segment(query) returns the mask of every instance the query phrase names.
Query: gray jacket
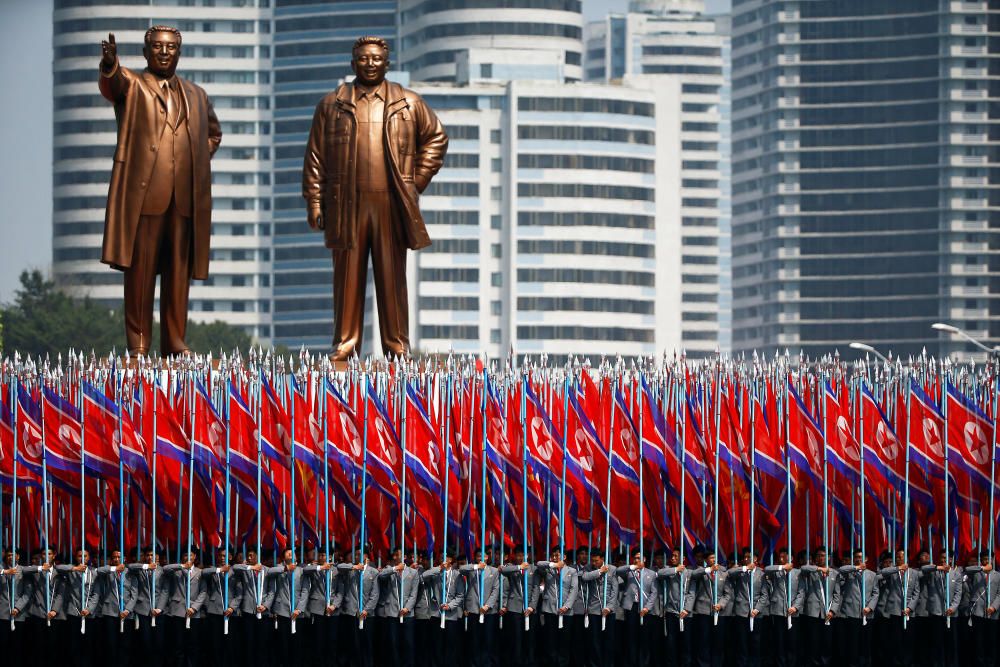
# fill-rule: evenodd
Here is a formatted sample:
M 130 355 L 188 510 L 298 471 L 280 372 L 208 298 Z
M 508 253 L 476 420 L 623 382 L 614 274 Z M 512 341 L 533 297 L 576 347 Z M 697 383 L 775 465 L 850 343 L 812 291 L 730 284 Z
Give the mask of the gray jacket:
M 304 584 L 308 579 L 308 598 L 306 610 L 310 615 L 325 616 L 327 605 L 334 607 L 334 611 L 329 616 L 339 616 L 344 599 L 343 578 L 334 566 L 327 570 L 321 570 L 314 563 L 303 567 Z
M 401 609 L 406 608 L 409 612 L 405 620 L 413 619 L 418 597 L 420 578 L 416 570 L 410 567 L 404 567 L 403 572 L 398 572 L 392 567 L 386 567 L 378 575 L 381 594 L 376 610 L 376 616 L 388 618 L 399 618 Z
M 86 608 L 91 614 L 95 610 L 83 606 L 89 601 L 91 592 L 94 588 L 97 580 L 97 575 L 94 568 L 89 567 L 83 572 L 74 571 L 72 565 L 62 564 L 56 566 L 56 570 L 64 580 L 63 608 L 65 615 L 78 618 L 82 609 Z
M 338 571 L 345 574 L 343 606 L 342 613 L 351 616 L 359 616 L 359 591 L 364 595 L 364 601 L 360 609 L 367 612 L 369 616 L 373 616 L 377 607 L 380 591 L 378 579 L 378 570 L 368 564 L 360 571 L 353 569 L 353 563 L 341 563 L 337 565 Z
M 65 619 L 65 614 L 63 610 L 64 580 L 53 567 L 44 572 L 39 566 L 25 566 L 22 573 L 29 579 L 33 581 L 32 594 L 27 610 L 22 609 L 22 613 L 32 618 L 45 618 L 49 610 L 57 611 L 56 619 Z M 48 600 L 46 596 L 46 589 L 48 589 Z
M 170 617 L 185 618 L 188 604 L 197 611 L 204 603 L 204 599 L 199 599 L 206 593 L 201 588 L 200 583 L 201 569 L 196 567 L 185 569 L 179 564 L 167 564 L 162 569 L 163 581 L 159 588 L 158 595 L 157 608 L 162 610 L 163 614 Z M 190 598 L 188 598 L 188 585 L 190 581 Z M 201 614 L 196 613 L 192 618 L 198 618 Z
M 419 620 L 427 620 L 435 618 L 439 613 L 439 604 L 433 587 L 428 585 L 423 578 L 424 568 L 418 568 L 418 587 L 417 600 L 414 611 L 414 617 Z
M 694 615 L 706 615 L 713 614 L 713 601 L 716 600 L 715 584 L 710 573 L 710 568 L 700 567 L 688 570 L 689 575 L 686 579 L 685 610 Z M 721 597 L 725 589 L 727 574 L 725 570 L 720 569 L 713 574 L 718 582 L 718 597 Z M 726 615 L 727 610 L 723 609 L 720 615 Z
M 963 575 L 960 569 L 953 569 L 947 572 L 938 570 L 936 565 L 928 564 L 920 568 L 920 595 L 915 612 L 915 616 L 924 617 L 933 616 L 944 617 L 948 608 L 957 611 L 961 605 L 962 593 L 962 579 Z M 949 590 L 949 577 L 951 581 Z
M 763 568 L 758 567 L 751 570 L 741 567 L 728 569 L 725 585 L 717 602 L 730 611 L 728 615 L 745 618 L 749 618 L 752 609 L 759 613 L 769 607 L 769 592 L 765 583 Z
M 560 607 L 566 607 L 570 610 L 567 615 L 572 615 L 572 609 L 576 598 L 579 593 L 579 583 L 576 570 L 570 566 L 566 565 L 559 571 L 552 568 L 549 561 L 540 561 L 536 566 L 536 575 L 539 580 L 542 598 L 540 612 L 550 614 L 558 614 Z
M 0 574 L 0 621 L 10 621 L 11 608 L 17 609 L 19 613 L 15 620 L 19 622 L 24 621 L 26 617 L 25 611 L 29 606 L 34 593 L 34 579 L 23 576 L 23 567 L 19 565 L 14 567 L 15 573 L 10 575 Z
M 862 619 L 862 610 L 866 607 L 875 612 L 879 598 L 879 578 L 876 573 L 870 570 L 859 570 L 855 565 L 846 565 L 839 568 L 840 584 L 837 596 L 831 609 L 839 618 Z
M 268 587 L 268 576 L 266 567 L 258 571 L 252 569 L 245 564 L 232 565 L 233 572 L 241 578 L 238 610 L 243 614 L 255 614 L 258 603 L 262 603 Z
M 838 572 L 834 569 L 829 569 L 828 574 L 824 577 L 818 567 L 814 565 L 802 565 L 799 582 L 792 606 L 796 608 L 800 616 L 821 619 L 825 619 L 827 612 L 834 611 L 834 602 L 840 595 L 839 590 L 840 582 Z
M 673 567 L 665 567 L 657 571 L 657 577 L 659 589 L 660 613 L 665 616 L 670 615 L 678 616 L 683 606 L 680 589 L 681 585 L 681 574 L 687 570 L 679 572 Z
M 465 579 L 455 568 L 442 571 L 441 567 L 432 567 L 422 574 L 422 578 L 425 586 L 429 586 L 436 590 L 436 599 L 439 604 L 446 604 L 449 609 L 444 613 L 446 621 L 456 621 L 463 617 L 463 603 L 465 595 Z
M 507 583 L 503 586 L 505 599 L 502 605 L 508 612 L 513 613 L 523 614 L 524 610 L 525 577 L 527 572 L 527 583 L 528 603 L 527 607 L 536 610 L 540 594 L 535 566 L 531 564 L 523 572 L 517 565 L 507 564 L 500 567 L 500 573 L 507 578 Z
M 289 572 L 283 565 L 268 569 L 271 585 L 269 586 L 262 603 L 272 615 L 290 618 L 293 611 L 304 612 L 308 601 L 308 579 L 304 578 L 302 569 L 298 567 Z M 306 582 L 306 586 L 303 590 L 303 582 Z
M 609 572 L 603 573 L 598 569 L 590 569 L 579 577 L 587 601 L 586 608 L 586 614 L 601 616 L 605 608 L 609 609 L 612 615 L 618 609 L 619 591 L 619 578 L 614 568 L 609 568 Z
M 205 614 L 213 616 L 220 616 L 224 614 L 227 608 L 239 609 L 240 600 L 234 595 L 238 592 L 233 585 L 232 578 L 220 572 L 218 567 L 202 568 L 200 582 L 201 589 L 205 592 L 203 607 L 195 607 L 199 611 L 203 610 Z M 229 578 L 228 599 L 225 583 Z
M 465 598 L 465 609 L 471 614 L 478 614 L 481 607 L 488 607 L 487 614 L 494 614 L 498 613 L 499 603 L 500 573 L 498 569 L 488 564 L 483 570 L 478 570 L 475 564 L 467 564 L 458 568 L 466 578 L 467 588 Z M 480 598 L 480 579 L 482 583 L 482 602 Z
M 764 568 L 766 579 L 769 585 L 769 596 L 770 616 L 788 616 L 788 607 L 792 606 L 797 591 L 799 578 L 801 573 L 798 567 L 786 572 L 781 565 L 769 565 Z
M 161 568 L 144 568 L 144 564 L 138 563 L 127 564 L 127 573 L 131 581 L 131 586 L 134 593 L 126 600 L 126 609 L 132 614 L 143 616 L 148 616 L 157 599 L 157 593 L 163 582 L 163 573 Z
M 121 612 L 128 608 L 128 603 L 136 594 L 134 581 L 125 570 L 119 571 L 113 566 L 102 566 L 96 570 L 97 575 L 95 584 L 91 589 L 88 605 L 90 612 L 97 617 L 118 618 Z
M 633 610 L 638 611 L 643 608 L 655 614 L 658 610 L 657 576 L 655 572 L 648 568 L 644 568 L 640 571 L 627 564 L 616 569 L 616 575 L 624 581 L 622 588 L 623 592 L 621 596 L 621 608 L 626 612 Z
M 998 616 L 997 612 L 987 616 L 986 612 L 987 608 L 1000 609 L 1000 573 L 991 570 L 988 574 L 983 571 L 980 565 L 965 567 L 964 588 L 962 605 L 964 609 L 963 615 L 996 620 Z
M 904 576 L 896 566 L 880 569 L 881 576 L 879 605 L 881 614 L 887 617 L 900 617 L 904 608 L 915 611 L 920 594 L 920 587 L 919 574 L 912 569 L 907 569 Z M 904 581 L 905 583 L 905 602 L 904 599 Z

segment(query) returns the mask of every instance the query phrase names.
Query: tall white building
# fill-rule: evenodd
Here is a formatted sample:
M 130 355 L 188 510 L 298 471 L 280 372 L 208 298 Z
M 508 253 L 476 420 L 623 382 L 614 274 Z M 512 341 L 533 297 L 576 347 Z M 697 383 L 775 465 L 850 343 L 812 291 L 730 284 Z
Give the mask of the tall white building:
M 466 49 L 487 48 L 517 49 L 546 58 L 553 53 L 563 66 L 562 80 L 579 82 L 582 78 L 582 27 L 581 0 L 399 0 L 402 67 L 409 72 L 413 80 L 433 82 L 456 80 L 456 60 Z
M 648 355 L 681 346 L 681 326 L 674 315 L 680 306 L 680 246 L 669 241 L 680 233 L 679 171 L 671 156 L 678 152 L 680 137 L 672 128 L 677 121 L 676 88 L 623 85 L 585 84 L 560 85 L 551 81 L 493 81 L 477 77 L 457 85 L 414 84 L 436 110 L 452 136 L 448 162 L 421 200 L 434 244 L 415 255 L 411 300 L 411 321 L 415 345 L 423 350 L 485 351 L 498 356 L 513 347 L 517 353 L 546 353 L 557 362 L 570 352 L 598 359 L 602 355 Z
M 665 159 L 678 172 L 676 197 L 681 219 L 678 233 L 664 239 L 666 244 L 680 244 L 678 271 L 681 276 L 676 312 L 681 315 L 681 345 L 691 356 L 710 354 L 720 345 L 720 311 L 726 304 L 722 295 L 720 231 L 726 202 L 727 176 L 722 150 L 723 101 L 728 98 L 725 89 L 723 50 L 728 47 L 726 36 L 717 29 L 715 20 L 704 15 L 703 0 L 642 0 L 631 3 L 627 14 L 614 14 L 586 26 L 584 71 L 588 81 L 617 81 L 624 78 L 634 85 L 674 90 L 672 125 L 665 129 L 678 137 L 676 151 Z M 674 183 L 657 181 L 657 189 L 662 195 Z
M 146 65 L 142 53 L 144 33 L 153 24 L 169 24 L 182 32 L 182 54 L 177 73 L 205 88 L 222 123 L 223 142 L 213 161 L 213 217 L 210 279 L 194 283 L 191 292 L 191 318 L 196 321 L 224 320 L 265 341 L 270 338 L 271 276 L 271 11 L 268 0 L 216 0 L 211 3 L 159 0 L 144 3 L 84 0 L 54 0 L 53 268 L 57 280 L 66 288 L 107 303 L 122 302 L 122 274 L 99 263 L 108 185 L 117 135 L 113 106 L 99 94 L 97 82 L 102 39 L 114 32 L 122 64 L 140 71 Z

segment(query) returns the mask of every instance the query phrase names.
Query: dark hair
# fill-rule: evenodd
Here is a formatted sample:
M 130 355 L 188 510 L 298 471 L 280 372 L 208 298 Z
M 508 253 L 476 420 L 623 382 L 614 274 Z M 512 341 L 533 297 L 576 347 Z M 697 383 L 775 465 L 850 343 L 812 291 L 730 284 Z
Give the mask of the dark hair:
M 375 36 L 362 36 L 356 40 L 352 48 L 352 58 L 355 53 L 364 46 L 369 45 L 377 45 L 383 49 L 387 57 L 389 56 L 390 50 L 388 43 L 385 39 Z
M 182 44 L 182 39 L 180 31 L 176 28 L 170 26 L 158 25 L 154 25 L 147 30 L 144 36 L 144 45 L 148 47 L 151 45 L 153 33 L 164 32 L 170 33 L 176 36 L 178 45 Z

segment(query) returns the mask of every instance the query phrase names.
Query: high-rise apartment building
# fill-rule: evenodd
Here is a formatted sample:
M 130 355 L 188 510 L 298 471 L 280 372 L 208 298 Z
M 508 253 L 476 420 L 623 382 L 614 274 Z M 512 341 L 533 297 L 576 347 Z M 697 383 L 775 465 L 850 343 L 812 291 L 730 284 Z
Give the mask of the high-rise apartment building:
M 722 125 L 727 97 L 723 52 L 729 47 L 726 33 L 718 29 L 715 19 L 705 16 L 703 0 L 643 0 L 630 3 L 628 14 L 612 14 L 602 20 L 588 24 L 585 37 L 585 73 L 588 81 L 645 81 L 645 88 L 672 86 L 679 92 L 672 99 L 676 124 L 666 130 L 678 140 L 663 170 L 676 170 L 680 177 L 674 182 L 658 179 L 656 186 L 658 197 L 674 197 L 680 209 L 681 225 L 677 234 L 666 239 L 665 244 L 680 244 L 680 284 L 677 311 L 681 327 L 681 345 L 691 356 L 705 356 L 720 346 L 720 312 L 728 306 L 728 281 L 722 285 L 720 229 L 729 222 L 721 218 L 728 210 L 724 195 L 728 195 L 728 164 L 723 164 Z M 678 188 L 676 194 L 667 190 L 672 187 Z
M 734 349 L 740 350 L 788 348 L 818 355 L 855 339 L 901 355 L 916 354 L 938 335 L 930 330 L 932 322 L 949 321 L 992 346 L 1000 341 L 1000 211 L 1000 154 L 1000 12 L 995 3 L 936 0 L 840 0 L 832 1 L 734 0 L 732 21 L 733 93 L 733 219 Z M 957 339 L 941 338 L 927 352 L 940 355 L 969 348 Z
M 270 338 L 272 165 L 271 158 L 271 11 L 268 0 L 216 0 L 212 3 L 159 0 L 144 3 L 83 0 L 54 0 L 53 267 L 56 279 L 66 288 L 110 304 L 121 302 L 122 275 L 99 263 L 108 187 L 117 129 L 112 106 L 99 93 L 97 83 L 102 39 L 115 32 L 120 60 L 126 66 L 140 71 L 146 66 L 142 53 L 144 32 L 154 24 L 168 24 L 181 29 L 183 42 L 178 73 L 205 88 L 221 121 L 224 140 L 213 161 L 213 219 L 210 279 L 195 283 L 191 291 L 191 319 L 198 321 L 224 320 L 265 341 Z
M 484 48 L 516 49 L 545 57 L 553 53 L 563 66 L 562 80 L 579 82 L 582 78 L 582 27 L 581 0 L 399 0 L 402 64 L 413 80 L 433 82 L 455 80 L 459 55 L 467 49 Z

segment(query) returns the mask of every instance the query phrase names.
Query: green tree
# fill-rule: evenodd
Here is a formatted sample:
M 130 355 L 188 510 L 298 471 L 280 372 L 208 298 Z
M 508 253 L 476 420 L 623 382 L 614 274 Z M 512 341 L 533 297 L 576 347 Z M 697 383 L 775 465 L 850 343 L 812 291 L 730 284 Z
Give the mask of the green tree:
M 21 272 L 20 281 L 21 285 L 15 294 L 14 302 L 4 307 L 0 314 L 4 328 L 4 344 L 7 355 L 17 351 L 24 355 L 41 356 L 49 355 L 53 359 L 60 353 L 65 353 L 71 349 L 108 353 L 111 349 L 124 350 L 124 318 L 120 308 L 109 308 L 89 298 L 76 299 L 62 292 L 38 270 Z
M 21 287 L 15 294 L 14 302 L 0 309 L 0 324 L 2 328 L 5 353 L 12 354 L 15 350 L 25 355 L 55 358 L 60 353 L 65 354 L 71 349 L 106 355 L 114 349 L 121 353 L 125 352 L 124 317 L 121 306 L 109 307 L 87 297 L 75 298 L 59 290 L 53 281 L 46 279 L 39 270 L 24 271 L 20 277 Z M 230 351 L 237 348 L 245 352 L 254 341 L 244 330 L 221 321 L 209 323 L 188 323 L 187 341 L 192 350 L 199 353 Z M 159 350 L 159 326 L 154 321 L 153 350 Z

